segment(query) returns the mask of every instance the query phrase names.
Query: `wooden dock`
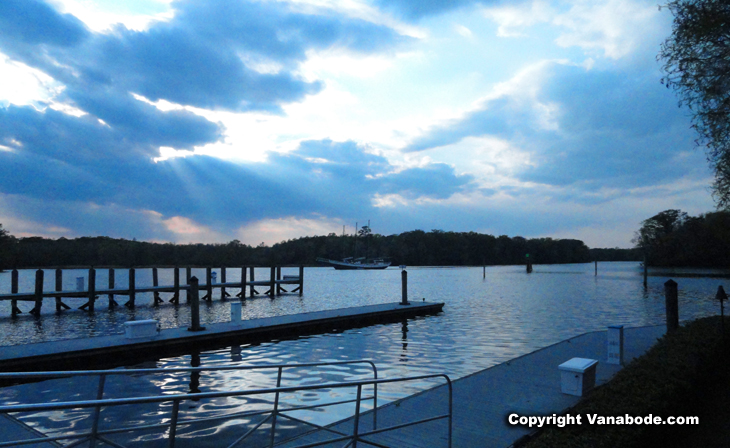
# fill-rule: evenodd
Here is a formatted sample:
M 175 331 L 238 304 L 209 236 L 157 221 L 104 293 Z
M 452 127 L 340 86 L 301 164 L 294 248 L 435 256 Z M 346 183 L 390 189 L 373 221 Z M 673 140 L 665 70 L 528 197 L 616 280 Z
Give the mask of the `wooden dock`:
M 390 303 L 338 309 L 206 325 L 205 329 L 194 332 L 182 327 L 162 330 L 152 337 L 128 339 L 124 334 L 10 346 L 3 346 L 0 352 L 0 371 L 65 370 L 118 367 L 154 357 L 173 356 L 188 354 L 195 350 L 201 350 L 233 344 L 237 346 L 249 342 L 290 337 L 306 334 L 359 327 L 375 323 L 394 322 L 419 315 L 435 314 L 442 311 L 444 303 L 422 302 L 414 302 L 405 306 L 399 303 Z
M 520 426 L 512 426 L 507 423 L 508 414 L 515 413 L 522 415 L 550 415 L 564 411 L 577 404 L 581 398 L 561 393 L 558 365 L 574 357 L 591 358 L 599 361 L 596 376 L 596 385 L 606 384 L 623 366 L 606 363 L 607 353 L 606 331 L 597 331 L 580 335 L 460 379 L 453 381 L 453 433 L 451 446 L 461 448 L 508 447 L 535 430 Z M 429 417 L 447 409 L 447 390 L 443 385 L 381 407 L 378 411 L 378 429 Z M 436 421 L 367 437 L 383 446 L 405 448 L 435 448 L 448 446 L 446 421 Z M 666 326 L 656 326 L 625 329 L 624 351 L 626 362 L 645 353 L 666 332 Z M 326 440 L 334 435 L 319 430 L 278 445 L 282 447 L 302 445 Z M 333 430 L 351 433 L 354 420 L 348 419 L 329 426 Z M 360 432 L 372 430 L 372 418 L 360 418 Z
M 11 315 L 15 316 L 22 312 L 17 306 L 17 301 L 33 301 L 35 305 L 30 314 L 39 315 L 45 298 L 54 298 L 57 313 L 71 308 L 61 300 L 65 297 L 72 298 L 88 298 L 87 302 L 79 308 L 93 312 L 100 295 L 107 295 L 109 309 L 119 306 L 114 296 L 128 296 L 128 300 L 124 305 L 129 308 L 136 307 L 136 297 L 137 293 L 152 292 L 154 307 L 164 303 L 159 293 L 174 293 L 169 303 L 180 304 L 181 291 L 185 293 L 186 301 L 190 301 L 190 283 L 192 267 L 174 267 L 174 284 L 160 286 L 158 279 L 158 267 L 144 268 L 152 270 L 153 285 L 141 287 L 136 285 L 136 273 L 139 268 L 129 268 L 127 287 L 118 288 L 115 283 L 115 268 L 108 268 L 108 288 L 98 287 L 96 280 L 96 268 L 92 267 L 88 268 L 88 287 L 84 290 L 63 290 L 63 268 L 55 268 L 55 291 L 44 291 L 44 269 L 38 269 L 35 273 L 35 290 L 31 292 L 18 292 L 18 270 L 14 268 L 11 274 L 11 294 L 0 294 L 0 301 L 5 300 L 11 302 Z M 227 282 L 227 268 L 221 267 L 221 283 L 214 282 L 212 267 L 206 267 L 206 282 L 199 285 L 200 290 L 206 293 L 200 300 L 212 301 L 213 289 L 220 289 L 222 301 L 231 296 L 225 289 L 236 288 L 241 290 L 236 296 L 244 300 L 246 287 L 250 289 L 249 298 L 259 294 L 256 286 L 269 287 L 264 293 L 272 297 L 279 296 L 284 292 L 303 294 L 304 284 L 304 266 L 298 266 L 298 275 L 282 275 L 282 266 L 270 267 L 270 279 L 255 281 L 254 266 L 232 268 L 241 270 L 241 282 Z M 180 278 L 181 269 L 185 269 L 185 283 L 181 285 Z M 291 291 L 284 290 L 283 285 L 296 285 Z

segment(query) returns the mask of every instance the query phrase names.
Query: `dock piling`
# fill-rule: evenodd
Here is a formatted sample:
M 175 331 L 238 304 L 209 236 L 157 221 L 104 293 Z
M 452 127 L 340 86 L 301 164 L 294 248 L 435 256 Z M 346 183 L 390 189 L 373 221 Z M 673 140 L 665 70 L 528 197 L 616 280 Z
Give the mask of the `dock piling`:
M 273 265 L 270 269 L 270 289 L 268 292 L 270 297 L 273 298 L 275 297 L 276 280 L 275 275 L 276 277 L 276 269 Z
M 212 268 L 207 266 L 206 271 L 206 294 L 201 300 L 213 301 L 212 300 Z
M 58 268 L 55 271 L 55 291 L 62 291 L 62 269 Z M 56 312 L 61 312 L 63 308 L 61 304 L 62 303 L 62 299 L 60 296 L 55 298 Z
M 109 268 L 108 273 L 108 289 L 115 289 L 115 268 Z M 108 297 L 108 309 L 112 309 L 119 305 L 114 299 L 114 294 L 109 292 Z
M 303 296 L 303 292 L 304 278 L 303 280 L 304 274 L 304 266 L 300 264 L 299 269 L 299 279 L 300 281 L 298 289 L 299 291 L 299 296 Z
M 88 298 L 88 311 L 93 312 L 95 308 L 96 290 L 95 286 L 96 276 L 96 272 L 94 268 L 90 267 L 88 275 L 89 275 Z
M 191 269 L 190 267 L 186 267 L 186 285 L 190 286 L 191 276 Z M 186 302 L 190 303 L 191 297 L 191 292 L 189 287 L 186 291 Z
M 402 300 L 400 304 L 401 305 L 411 305 L 409 304 L 407 296 L 408 296 L 407 291 L 407 272 L 404 268 L 401 273 L 402 285 Z
M 206 329 L 200 326 L 199 305 L 199 283 L 197 277 L 191 277 L 189 282 L 190 286 L 191 304 L 191 325 L 188 329 L 188 331 L 201 331 Z
M 13 268 L 11 275 L 11 294 L 18 294 L 18 272 L 16 268 Z M 17 306 L 17 299 L 11 299 L 11 314 L 14 318 L 18 314 L 23 313 Z
M 226 272 L 226 268 L 225 267 L 221 267 L 221 284 L 224 285 L 226 284 L 227 280 Z M 230 296 L 226 291 L 226 290 L 225 286 L 221 286 L 221 300 L 226 300 L 226 296 Z
M 249 297 L 253 298 L 255 293 L 259 293 L 255 290 L 255 285 L 254 287 L 253 283 L 255 280 L 255 273 L 254 266 L 250 266 L 250 277 L 251 281 L 250 288 Z
M 671 279 L 665 282 L 665 298 L 666 316 L 667 334 L 677 330 L 679 326 L 678 322 L 679 318 L 678 313 L 678 286 L 676 282 Z
M 281 266 L 278 266 L 276 269 L 276 280 L 281 280 Z M 281 296 L 281 295 L 283 288 L 277 282 L 276 289 L 276 294 L 277 296 Z
M 35 304 L 34 308 L 29 312 L 36 316 L 40 315 L 41 311 L 43 295 L 44 272 L 41 268 L 36 271 L 35 282 Z
M 173 270 L 174 278 L 174 292 L 173 296 L 170 300 L 169 302 L 178 305 L 179 303 L 180 278 L 179 271 L 179 267 L 175 266 Z
M 136 285 L 135 270 L 133 267 L 129 269 L 129 287 L 128 285 L 129 293 L 129 301 L 125 305 L 127 308 L 132 309 L 135 307 L 136 293 Z
M 158 268 L 154 267 L 152 269 L 153 284 L 154 288 L 159 286 L 158 275 Z M 153 305 L 158 307 L 160 303 L 164 303 L 164 301 L 160 298 L 159 293 L 159 291 L 154 291 L 153 296 Z
M 246 282 L 247 276 L 247 267 L 243 266 L 241 269 L 241 287 L 240 292 L 236 296 L 242 299 L 245 299 L 245 291 L 247 280 Z

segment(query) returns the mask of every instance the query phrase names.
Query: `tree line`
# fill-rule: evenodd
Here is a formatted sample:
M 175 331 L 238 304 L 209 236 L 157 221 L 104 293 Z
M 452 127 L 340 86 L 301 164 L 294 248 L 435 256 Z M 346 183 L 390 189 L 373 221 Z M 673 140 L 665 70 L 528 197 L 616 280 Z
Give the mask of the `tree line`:
M 730 266 L 730 211 L 720 211 L 691 216 L 681 210 L 671 209 L 661 212 L 643 221 L 641 228 L 637 232 L 634 239 L 637 249 L 646 254 L 647 264 L 653 266 L 685 266 L 708 267 L 725 267 Z
M 386 236 L 372 233 L 364 228 L 357 232 L 359 236 L 330 234 L 326 236 L 303 237 L 281 242 L 271 246 L 261 245 L 254 247 L 235 240 L 222 244 L 189 244 L 155 243 L 105 237 L 83 237 L 74 239 L 33 237 L 16 238 L 4 231 L 0 224 L 0 268 L 68 266 L 149 266 L 157 265 L 226 266 L 316 265 L 318 257 L 340 260 L 350 256 L 387 258 L 393 265 L 424 266 L 460 266 L 525 264 L 528 254 L 532 264 L 567 263 L 580 263 L 594 260 L 605 261 L 631 259 L 631 251 L 626 249 L 589 249 L 582 241 L 573 239 L 534 238 L 498 236 L 473 232 L 449 232 L 436 229 L 429 232 L 417 230 Z

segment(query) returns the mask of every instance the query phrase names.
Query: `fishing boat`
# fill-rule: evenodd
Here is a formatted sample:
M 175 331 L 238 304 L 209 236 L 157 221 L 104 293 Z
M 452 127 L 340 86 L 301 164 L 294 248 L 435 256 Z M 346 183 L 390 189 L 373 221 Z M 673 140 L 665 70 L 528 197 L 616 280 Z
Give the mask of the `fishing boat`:
M 385 269 L 390 266 L 391 263 L 381 259 L 371 259 L 369 260 L 364 257 L 357 258 L 349 257 L 341 261 L 322 258 L 317 258 L 316 261 L 324 265 L 333 267 L 337 270 L 362 270 Z

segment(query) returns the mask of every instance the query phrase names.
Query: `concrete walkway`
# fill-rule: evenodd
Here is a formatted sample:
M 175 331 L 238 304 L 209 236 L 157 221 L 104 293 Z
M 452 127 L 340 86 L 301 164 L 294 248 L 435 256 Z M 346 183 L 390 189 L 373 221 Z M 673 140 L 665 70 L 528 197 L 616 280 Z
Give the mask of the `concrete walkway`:
M 605 384 L 623 367 L 606 363 L 606 331 L 597 331 L 580 335 L 460 379 L 453 382 L 453 424 L 452 448 L 508 447 L 534 429 L 510 426 L 506 417 L 513 412 L 522 415 L 548 415 L 561 412 L 575 405 L 581 398 L 561 393 L 559 365 L 574 357 L 589 358 L 599 360 L 596 375 L 596 385 Z M 377 415 L 378 429 L 442 414 L 448 411 L 447 387 L 440 386 L 389 404 L 379 409 Z M 430 448 L 447 446 L 447 420 L 435 421 L 371 436 L 365 438 L 386 446 L 402 448 Z M 661 326 L 624 329 L 624 352 L 626 362 L 645 353 L 665 333 L 666 327 Z M 293 447 L 336 437 L 323 431 L 315 431 L 280 446 Z M 331 428 L 348 434 L 352 434 L 353 420 L 349 419 L 335 424 Z M 373 429 L 373 417 L 368 414 L 360 419 L 359 434 Z M 323 446 L 342 446 L 338 443 Z

